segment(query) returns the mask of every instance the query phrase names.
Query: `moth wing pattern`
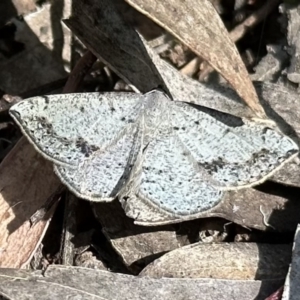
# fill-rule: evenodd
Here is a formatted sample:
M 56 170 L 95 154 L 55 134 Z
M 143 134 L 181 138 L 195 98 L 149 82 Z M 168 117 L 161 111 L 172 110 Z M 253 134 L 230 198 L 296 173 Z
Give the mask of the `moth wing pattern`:
M 55 172 L 64 184 L 68 186 L 69 189 L 79 197 L 85 199 L 98 202 L 103 201 L 113 201 L 121 189 L 122 189 L 130 175 L 131 170 L 138 155 L 141 150 L 141 141 L 140 134 L 143 134 L 136 127 L 134 131 L 130 131 L 126 133 L 114 144 L 110 146 L 110 148 L 103 152 L 96 152 L 89 158 L 83 161 L 76 169 L 58 165 L 54 167 Z
M 210 175 L 215 186 L 221 189 L 228 190 L 233 190 L 252 186 L 260 183 L 270 176 L 286 162 L 293 158 L 298 152 L 298 147 L 294 141 L 281 133 L 262 124 L 251 122 L 244 123 L 240 118 L 199 106 L 181 102 L 175 102 L 175 108 L 171 113 L 172 127 L 180 141 L 182 142 L 187 150 L 194 158 L 200 167 L 204 169 Z
M 10 114 L 22 130 L 29 140 L 42 155 L 51 160 L 56 164 L 71 167 L 75 167 L 95 152 L 102 151 L 108 148 L 125 133 L 128 128 L 138 121 L 143 105 L 143 96 L 135 93 L 80 93 L 76 94 L 64 94 L 30 98 L 15 105 L 10 110 Z

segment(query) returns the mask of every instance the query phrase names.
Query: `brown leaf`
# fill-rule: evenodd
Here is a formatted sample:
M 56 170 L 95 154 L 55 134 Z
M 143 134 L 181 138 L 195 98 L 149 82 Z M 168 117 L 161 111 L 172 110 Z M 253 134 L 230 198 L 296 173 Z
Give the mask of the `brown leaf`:
M 46 200 L 56 189 L 59 184 L 58 178 L 54 175 L 52 163 L 48 162 L 37 153 L 25 138 L 22 138 L 5 159 L 0 166 L 0 188 L 1 192 L 0 197 L 0 267 L 20 268 L 26 264 L 33 254 L 36 248 L 39 244 L 44 233 L 48 226 L 49 219 L 52 213 L 48 214 L 46 219 L 31 227 L 29 220 L 32 214 L 43 204 L 41 201 Z
M 223 77 L 227 79 L 241 97 L 259 118 L 266 118 L 264 110 L 260 104 L 256 93 L 247 71 L 236 48 L 216 11 L 209 0 L 202 0 L 200 4 L 198 1 L 163 0 L 159 1 L 151 0 L 125 0 L 138 10 L 152 19 L 167 30 L 193 50 L 196 54 L 207 60 Z
M 147 266 L 139 275 L 157 278 L 163 277 L 190 278 L 205 278 L 247 280 L 284 279 L 289 266 L 291 251 L 291 245 L 258 244 L 254 243 L 213 243 L 211 244 L 201 243 L 185 246 L 179 249 L 174 250 L 164 255 Z
M 15 40 L 24 45 L 24 50 L 17 55 L 10 58 L 1 59 L 0 64 L 0 88 L 9 94 L 18 95 L 29 90 L 62 78 L 67 76 L 59 56 L 59 48 L 64 54 L 69 52 L 66 45 L 62 50 L 59 46 L 58 49 L 53 47 L 61 37 L 57 36 L 53 36 L 51 26 L 49 22 L 52 12 L 50 5 L 46 5 L 36 13 L 30 14 L 24 18 L 24 21 L 14 20 L 13 21 L 17 28 L 15 36 Z M 64 36 L 66 44 L 70 39 L 70 32 L 65 32 L 68 33 Z M 62 59 L 69 61 L 69 55 L 66 54 Z M 58 16 L 56 21 L 60 24 Z
M 36 248 L 40 243 L 47 227 L 53 210 L 51 210 L 45 219 L 33 226 L 29 222 L 30 217 L 41 207 L 54 192 L 60 184 L 53 171 L 53 164 L 41 157 L 26 139 L 23 137 L 0 165 L 0 221 L 0 266 L 20 268 L 25 266 L 33 255 Z M 57 9 L 61 8 L 57 3 L 52 5 L 46 5 L 36 13 L 27 15 L 24 21 L 13 20 L 17 26 L 16 37 L 17 41 L 24 43 L 25 49 L 18 55 L 8 59 L 0 60 L 0 82 L 1 88 L 10 93 L 18 95 L 39 86 L 56 80 L 65 76 L 62 62 L 53 58 L 59 49 L 52 49 L 60 37 L 52 35 L 53 26 L 60 24 Z M 56 24 L 48 24 L 51 17 L 56 17 Z M 69 32 L 67 32 L 66 41 L 70 38 Z M 66 9 L 69 1 L 66 1 Z
M 144 45 L 136 31 L 129 25 L 124 20 L 117 12 L 115 7 L 111 1 L 107 0 L 84 2 L 80 0 L 73 0 L 74 10 L 72 16 L 64 22 L 72 31 L 85 45 L 96 56 L 102 60 L 126 82 L 135 86 L 138 91 L 145 93 L 160 86 L 164 87 L 165 92 L 168 90 L 155 66 L 152 62 L 146 50 Z
M 242 280 L 237 281 L 229 280 L 203 279 L 163 278 L 157 279 L 133 276 L 92 269 L 76 267 L 68 267 L 52 265 L 43 273 L 40 271 L 31 272 L 22 270 L 6 269 L 0 269 L 0 293 L 6 297 L 17 300 L 34 299 L 46 300 L 59 299 L 92 299 L 119 300 L 123 299 L 138 300 L 175 300 L 214 299 L 222 300 L 235 299 L 253 300 L 252 299 L 262 299 L 281 286 L 282 280 L 268 280 L 264 281 Z
M 136 272 L 136 266 L 132 265 L 136 263 L 143 264 L 148 263 L 153 260 L 153 256 L 178 248 L 178 242 L 176 238 L 176 233 L 172 227 L 173 226 L 153 227 L 147 227 L 135 225 L 132 219 L 128 218 L 118 202 L 114 201 L 109 203 L 91 203 L 96 217 L 103 227 L 103 232 L 121 258 L 125 264 Z

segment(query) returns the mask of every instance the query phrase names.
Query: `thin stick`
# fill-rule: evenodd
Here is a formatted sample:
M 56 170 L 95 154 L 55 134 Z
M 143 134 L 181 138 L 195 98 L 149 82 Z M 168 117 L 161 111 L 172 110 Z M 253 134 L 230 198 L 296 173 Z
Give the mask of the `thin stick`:
M 91 51 L 87 51 L 79 60 L 76 64 L 74 68 L 71 72 L 63 90 L 63 93 L 71 93 L 77 91 L 83 79 L 89 71 L 97 59 L 97 58 Z

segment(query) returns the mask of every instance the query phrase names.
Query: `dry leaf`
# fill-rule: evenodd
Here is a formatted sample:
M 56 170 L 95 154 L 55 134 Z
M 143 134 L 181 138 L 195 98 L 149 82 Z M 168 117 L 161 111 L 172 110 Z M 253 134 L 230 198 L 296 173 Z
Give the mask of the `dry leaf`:
M 171 33 L 194 51 L 198 55 L 207 60 L 223 77 L 227 79 L 241 97 L 259 118 L 266 118 L 264 110 L 260 104 L 254 88 L 247 71 L 235 46 L 230 38 L 226 29 L 218 14 L 209 0 L 202 0 L 200 4 L 196 1 L 164 0 L 159 1 L 151 0 L 125 0 L 131 5 L 141 12 L 149 17 Z
M 5 158 L 0 167 L 0 185 L 1 189 L 0 204 L 1 223 L 0 238 L 0 266 L 5 267 L 23 267 L 31 257 L 39 244 L 48 225 L 49 218 L 51 218 L 51 211 L 46 219 L 31 227 L 29 220 L 32 214 L 36 212 L 53 193 L 57 189 L 59 182 L 53 171 L 53 165 L 41 157 L 27 141 L 24 137 L 17 144 L 9 155 Z M 25 17 L 25 22 L 14 20 L 17 26 L 16 39 L 24 44 L 25 50 L 12 59 L 5 59 L 0 62 L 0 84 L 2 89 L 9 93 L 20 94 L 27 91 L 65 76 L 65 72 L 61 63 L 54 59 L 52 53 L 54 41 L 51 28 L 50 21 L 57 6 L 45 5 L 41 10 Z M 65 10 L 69 7 L 70 1 L 65 1 Z
M 22 270 L 6 269 L 0 269 L 0 294 L 13 300 L 37 299 L 41 300 L 66 299 L 81 299 L 122 300 L 126 299 L 135 300 L 175 300 L 218 299 L 218 300 L 239 299 L 249 300 L 258 299 L 263 299 L 280 287 L 283 281 L 279 280 L 255 281 L 249 280 L 245 281 L 243 280 L 235 281 L 231 280 L 166 278 L 155 279 L 143 277 L 138 277 L 98 270 L 76 267 L 68 267 L 52 265 L 43 273 L 40 271 L 31 272 Z
M 50 82 L 66 77 L 66 73 L 64 69 L 62 59 L 69 61 L 69 57 L 67 47 L 54 47 L 61 37 L 52 35 L 51 25 L 50 21 L 53 16 L 53 12 L 50 5 L 45 5 L 42 9 L 25 17 L 24 21 L 14 20 L 13 21 L 17 28 L 15 36 L 15 40 L 24 45 L 24 50 L 17 55 L 10 58 L 1 59 L 0 64 L 0 88 L 9 94 L 17 95 Z M 69 42 L 71 33 L 67 32 L 65 36 L 65 43 Z M 57 16 L 56 20 L 60 25 L 60 20 Z
M 138 91 L 145 93 L 162 85 L 166 92 L 168 90 L 155 66 L 152 62 L 139 36 L 123 19 L 117 12 L 113 4 L 108 0 L 84 2 L 80 0 L 73 0 L 74 9 L 73 14 L 68 20 L 64 20 L 65 24 L 68 26 L 93 54 L 102 60 L 126 82 L 135 86 Z M 111 60 L 114 63 L 111 65 Z
M 216 243 L 210 244 L 202 243 L 198 243 L 180 248 L 170 252 L 164 255 L 147 266 L 139 275 L 157 278 L 165 277 L 178 278 L 208 278 L 236 280 L 257 280 L 284 279 L 289 266 L 291 251 L 291 245 L 277 245 L 249 243 Z
M 142 264 L 153 260 L 152 254 L 157 255 L 161 254 L 179 247 L 179 242 L 176 238 L 175 228 L 171 226 L 157 227 L 146 227 L 134 225 L 132 220 L 127 217 L 117 201 L 110 203 L 92 203 L 95 215 L 103 227 L 103 232 L 110 241 L 115 249 L 123 259 L 126 265 L 132 267 Z M 226 219 L 246 227 L 256 228 L 262 230 L 293 231 L 300 220 L 300 203 L 298 200 L 298 192 L 291 193 L 290 189 L 286 188 L 288 197 L 279 196 L 267 194 L 253 189 L 249 189 L 242 193 L 239 191 L 229 193 L 226 198 L 222 203 L 211 210 L 198 216 L 199 218 L 218 217 Z M 155 221 L 152 220 L 151 207 L 146 207 L 149 217 L 149 221 L 142 216 L 143 222 L 138 219 L 134 222 L 144 225 L 156 226 L 161 224 L 183 222 L 181 220 L 168 216 L 167 221 L 165 215 L 160 215 L 158 211 L 154 211 Z M 274 185 L 269 189 L 274 191 L 275 195 L 278 191 L 284 192 L 283 186 L 277 186 L 277 192 Z M 197 228 L 197 219 L 187 226 L 191 228 Z M 138 206 L 135 208 L 144 211 L 143 207 Z M 158 239 L 159 243 L 155 240 Z
M 300 225 L 298 225 L 295 235 L 293 248 L 292 259 L 289 271 L 285 282 L 283 296 L 282 295 L 282 300 L 295 300 L 299 299 L 300 292 L 300 288 L 299 284 L 300 280 L 300 258 L 299 254 L 300 238 Z
M 44 204 L 40 201 L 46 200 L 56 189 L 59 182 L 57 178 L 54 174 L 52 164 L 44 159 L 34 150 L 32 145 L 24 138 L 22 138 L 1 164 L 0 167 L 0 188 L 1 192 L 0 197 L 0 250 L 0 267 L 21 268 L 29 261 L 40 242 L 43 235 L 48 226 L 49 218 L 51 218 L 51 212 L 46 219 L 31 227 L 29 220 L 32 214 Z
M 287 78 L 291 81 L 300 84 L 300 44 L 299 40 L 300 20 L 300 6 L 299 4 L 292 6 L 284 3 L 281 7 L 287 17 L 288 21 L 287 32 L 287 40 L 289 47 L 289 51 L 288 51 L 291 56 L 290 64 L 287 70 Z
M 131 266 L 136 263 L 143 264 L 151 262 L 153 257 L 177 248 L 179 246 L 173 226 L 153 227 L 152 228 L 135 225 L 132 219 L 128 218 L 121 207 L 119 202 L 115 201 L 110 203 L 91 203 L 96 217 L 103 227 L 103 232 L 123 261 L 128 267 L 133 268 L 134 273 L 139 266 Z

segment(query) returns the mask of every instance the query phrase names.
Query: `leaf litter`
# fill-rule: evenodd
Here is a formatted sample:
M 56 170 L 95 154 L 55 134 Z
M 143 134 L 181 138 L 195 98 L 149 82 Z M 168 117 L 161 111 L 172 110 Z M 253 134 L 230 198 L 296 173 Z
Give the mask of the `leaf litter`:
M 274 186 L 278 188 L 275 189 L 271 182 L 257 189 L 259 190 L 250 189 L 242 193 L 238 192 L 234 192 L 228 195 L 228 210 L 220 208 L 215 213 L 203 215 L 203 223 L 211 217 L 217 217 L 226 219 L 232 221 L 233 226 L 238 227 L 235 223 L 239 224 L 246 227 L 252 228 L 252 235 L 249 231 L 250 236 L 255 237 L 254 233 L 256 229 L 272 231 L 269 233 L 276 234 L 279 240 L 284 238 L 280 235 L 280 231 L 287 231 L 291 232 L 295 230 L 297 222 L 299 222 L 297 196 L 297 190 L 298 182 L 297 178 L 298 174 L 297 162 L 292 162 L 293 168 L 291 169 L 287 163 L 284 175 L 280 175 L 281 172 L 275 175 L 274 180 L 278 180 L 281 183 L 294 185 L 294 188 L 285 187 L 278 184 Z M 101 212 L 101 204 L 98 209 L 93 203 L 93 210 L 103 227 L 103 231 L 107 239 L 111 239 L 112 244 L 121 240 L 117 247 L 116 251 L 121 255 L 126 254 L 123 258 L 127 265 L 131 266 L 130 272 L 135 273 L 151 261 L 151 255 L 156 253 L 152 259 L 154 259 L 162 254 L 182 245 L 179 243 L 176 246 L 176 239 L 179 241 L 179 233 L 187 236 L 186 244 L 195 243 L 201 235 L 192 237 L 190 229 L 182 233 L 183 224 L 171 225 L 171 227 L 162 227 L 152 231 L 144 227 L 133 224 L 130 219 L 131 225 L 129 225 L 130 231 L 125 232 L 121 225 L 113 227 L 115 225 L 112 221 L 115 216 L 113 213 L 115 208 L 109 209 L 107 206 L 108 213 L 103 215 Z M 257 84 L 257 90 L 265 110 L 268 116 L 277 117 L 281 122 L 284 132 L 296 137 L 298 133 L 297 124 L 299 114 L 297 107 L 297 94 L 284 87 L 268 83 Z M 226 297 L 225 291 L 228 292 L 240 290 L 244 298 L 245 294 L 250 299 L 258 295 L 263 299 L 280 287 L 283 282 L 282 280 L 270 282 L 268 287 L 265 281 L 263 284 L 259 281 L 254 282 L 250 280 L 246 281 L 234 281 L 229 282 L 229 286 L 225 288 L 221 280 L 217 280 L 213 283 L 218 291 L 224 292 L 224 299 L 230 298 Z M 230 89 L 222 87 L 215 88 L 214 86 L 209 88 L 221 90 L 222 94 L 218 94 L 218 100 L 206 105 L 213 108 L 219 107 L 219 110 L 233 112 L 237 115 L 251 116 L 252 112 L 243 104 L 238 96 Z M 205 91 L 205 87 L 201 86 L 196 82 L 186 77 L 182 77 L 179 73 L 172 70 L 172 75 L 185 85 L 193 87 L 193 89 L 200 93 Z M 155 232 L 160 232 L 166 234 L 166 240 L 171 237 L 173 245 L 160 239 L 161 243 L 154 243 L 155 237 Z M 114 63 L 111 60 L 107 62 L 110 67 L 126 81 L 128 80 L 127 76 L 122 76 L 122 67 L 116 70 L 113 66 Z M 126 53 L 126 46 L 120 44 L 116 38 L 115 43 L 119 46 L 114 48 L 123 50 L 122 54 Z M 50 196 L 51 192 L 43 189 L 44 193 L 49 195 L 42 196 L 43 200 Z M 174 286 L 186 291 L 182 284 L 177 282 Z M 147 290 L 142 289 L 141 291 L 150 297 L 152 293 Z M 115 274 L 114 281 L 122 278 L 122 275 Z M 25 193 L 22 200 L 28 205 L 27 201 L 28 197 Z M 35 238 L 35 244 L 40 242 L 41 237 L 40 235 Z M 167 280 L 160 281 L 165 288 L 168 285 Z M 153 289 L 154 284 L 151 280 L 145 279 L 149 283 L 151 288 Z M 120 218 L 121 222 L 129 222 L 127 217 L 123 216 L 124 219 Z M 28 280 L 24 286 L 26 290 L 30 289 Z M 139 250 L 140 240 L 144 240 L 142 249 Z M 142 233 L 148 231 L 148 234 L 135 234 L 136 230 Z M 135 288 L 139 283 L 134 283 L 132 290 L 136 291 Z M 42 286 L 34 280 L 33 280 L 35 286 Z M 128 297 L 131 297 L 127 290 L 119 294 L 127 293 Z M 253 242 L 262 242 L 257 237 Z M 28 216 L 22 216 L 23 220 L 28 220 Z M 147 55 L 141 58 L 147 62 Z M 111 291 L 111 285 L 108 285 L 107 290 Z M 93 45 L 89 45 L 88 49 L 92 50 Z M 103 53 L 94 53 L 100 57 Z M 133 77 L 130 83 L 135 85 Z M 189 226 L 195 226 L 197 220 Z M 285 251 L 285 255 L 289 256 L 289 251 Z M 91 288 L 87 284 L 87 289 L 91 292 Z M 43 294 L 46 300 L 47 298 L 47 292 Z M 47 183 L 47 178 L 40 177 Z M 53 78 L 49 77 L 49 81 L 56 80 Z M 142 263 L 139 258 L 145 257 Z M 35 167 L 39 168 L 39 164 L 35 163 Z M 106 272 L 101 274 L 107 278 Z M 134 281 L 133 276 L 127 278 Z M 125 243 L 124 250 L 120 247 Z M 10 265 L 15 268 L 20 265 Z M 197 279 L 200 280 L 194 284 L 199 284 L 201 279 Z M 202 284 L 208 281 L 205 278 Z M 266 193 L 271 191 L 274 195 Z M 103 220 L 104 216 L 106 219 L 106 224 Z M 233 241 L 232 232 L 231 234 L 231 241 Z M 29 168 L 28 173 L 33 172 Z M 259 203 L 254 199 L 260 199 Z M 135 254 L 131 257 L 130 252 Z M 72 275 L 76 272 L 74 268 Z M 253 206 L 250 205 L 250 198 Z M 32 208 L 33 213 L 36 208 Z M 141 256 L 136 254 L 141 252 Z M 254 270 L 256 266 L 250 268 Z M 236 284 L 241 284 L 238 288 Z M 208 291 L 213 291 L 208 287 Z M 8 290 L 2 292 L 6 294 Z M 199 296 L 199 291 L 197 291 L 197 296 Z M 273 257 L 270 253 L 269 258 Z M 210 279 L 209 283 L 214 282 Z M 20 93 L 17 90 L 15 94 Z M 293 197 L 293 188 L 295 192 Z M 103 256 L 99 259 L 105 259 Z M 232 282 L 232 288 L 229 287 Z M 277 259 L 275 256 L 275 264 Z M 135 267 L 131 264 L 135 263 Z M 84 277 L 88 277 L 85 273 Z M 3 277 L 7 278 L 7 274 Z M 80 288 L 75 292 L 79 292 Z M 136 261 L 141 264 L 136 264 Z M 12 284 L 15 284 L 13 279 Z M 25 186 L 30 189 L 28 185 Z M 52 296 L 55 294 L 54 290 Z M 23 89 L 29 89 L 29 87 Z

